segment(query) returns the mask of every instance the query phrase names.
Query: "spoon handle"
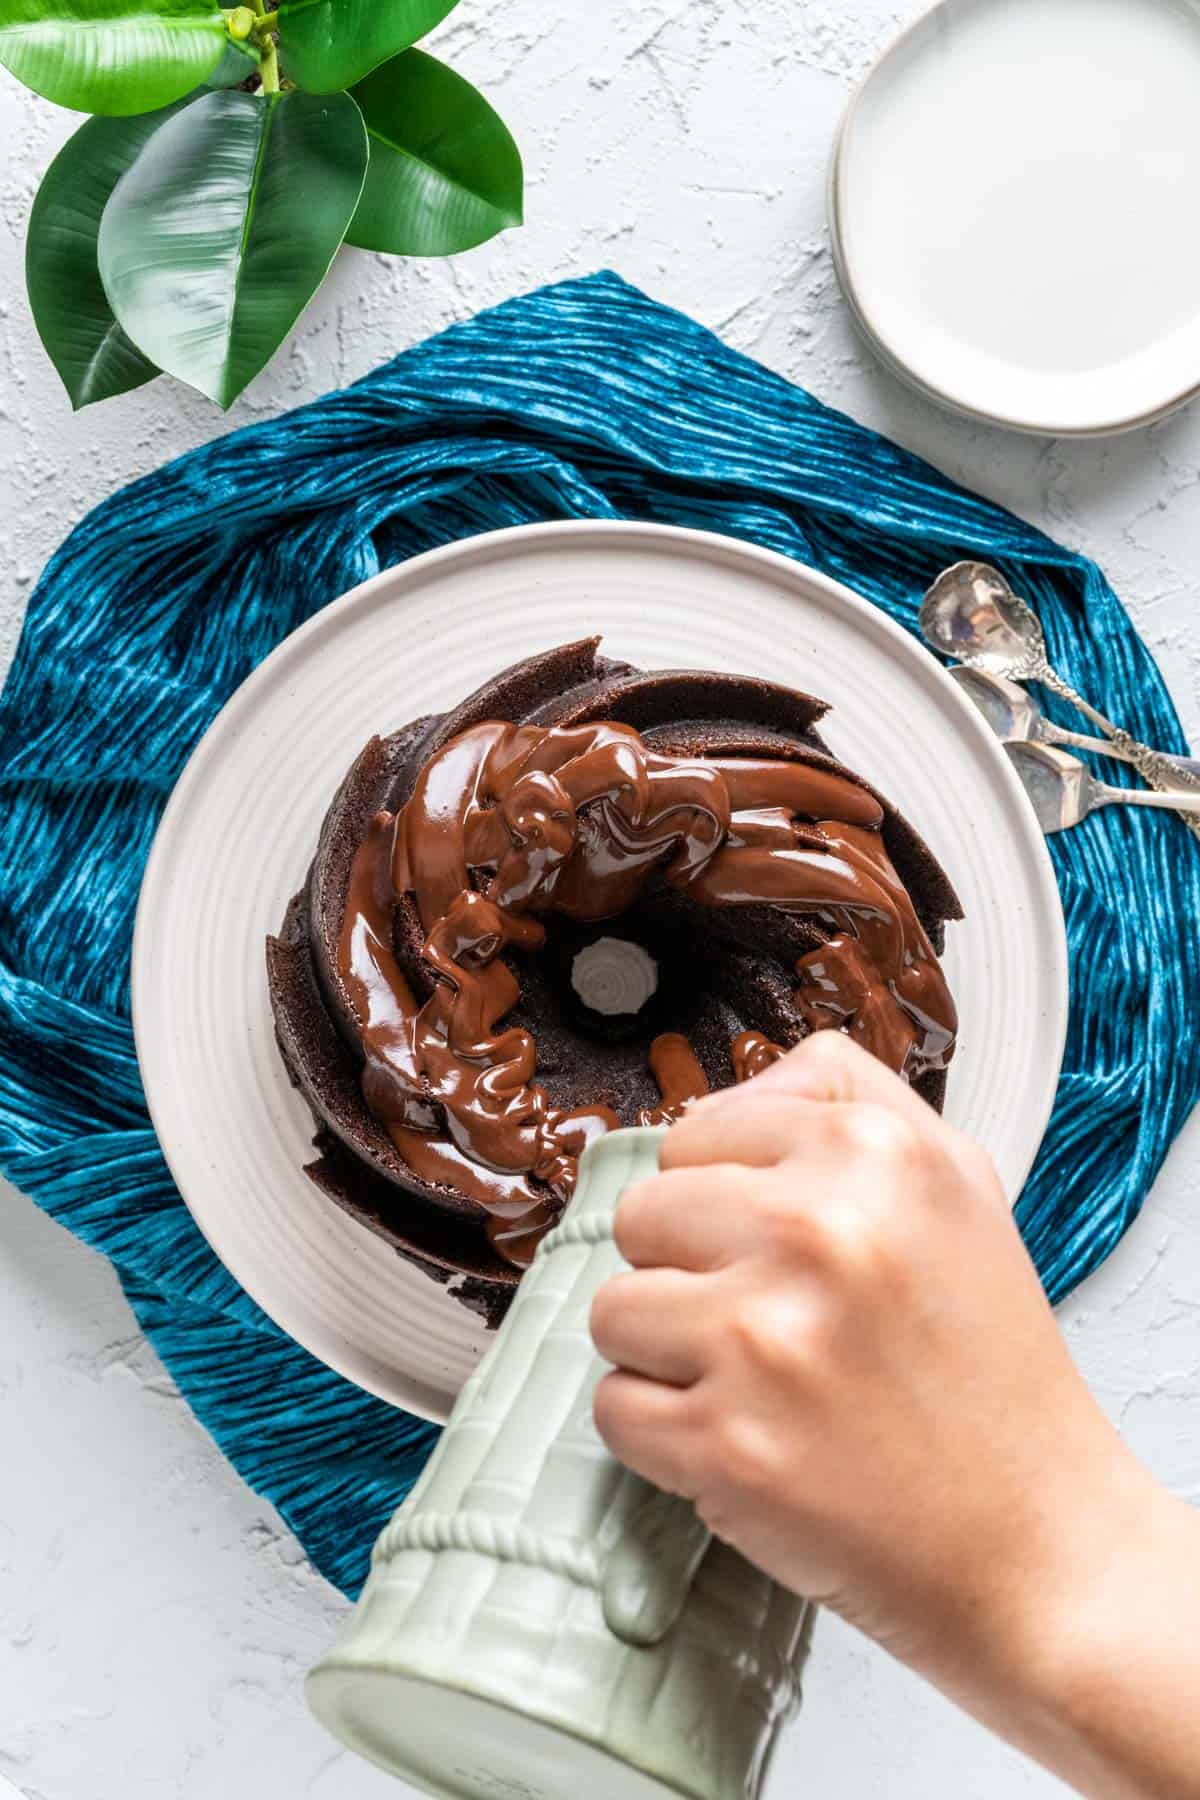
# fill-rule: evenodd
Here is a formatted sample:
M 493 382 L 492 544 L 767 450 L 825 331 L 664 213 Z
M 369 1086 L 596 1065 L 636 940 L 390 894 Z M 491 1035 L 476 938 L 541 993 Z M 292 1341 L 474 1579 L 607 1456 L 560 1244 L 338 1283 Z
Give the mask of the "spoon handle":
M 1127 735 L 1102 713 L 1088 702 L 1050 667 L 1048 663 L 1043 663 L 1038 669 L 1034 678 L 1044 686 L 1074 707 L 1102 729 L 1109 738 L 1120 739 Z
M 1052 744 L 1072 747 L 1107 756 L 1129 764 L 1134 760 L 1130 752 L 1108 740 L 1100 739 L 1067 730 L 1045 721 L 1045 741 Z M 1188 758 L 1169 753 L 1154 753 L 1160 756 L 1181 787 L 1187 787 L 1200 782 L 1200 760 Z
M 1200 793 L 1183 795 L 1177 791 L 1173 793 L 1151 792 L 1134 789 L 1117 788 L 1097 783 L 1092 790 L 1092 805 L 1121 804 L 1170 809 L 1188 817 L 1189 821 L 1200 816 Z
M 1045 720 L 1041 734 L 1045 741 L 1051 744 L 1081 749 L 1111 757 L 1124 762 L 1130 761 L 1129 755 L 1106 739 L 1100 739 L 1065 729 Z
M 1110 739 L 1113 749 L 1123 753 L 1122 759 L 1133 765 L 1149 785 L 1165 798 L 1157 801 L 1148 796 L 1138 796 L 1143 803 L 1173 806 L 1189 829 L 1200 839 L 1200 777 L 1183 762 L 1173 762 L 1163 754 L 1138 741 L 1087 702 L 1044 661 L 1034 677 L 1044 686 L 1075 707 L 1102 729 Z M 1181 796 L 1181 788 L 1195 789 L 1196 805 Z M 1112 790 L 1124 799 L 1128 790 Z

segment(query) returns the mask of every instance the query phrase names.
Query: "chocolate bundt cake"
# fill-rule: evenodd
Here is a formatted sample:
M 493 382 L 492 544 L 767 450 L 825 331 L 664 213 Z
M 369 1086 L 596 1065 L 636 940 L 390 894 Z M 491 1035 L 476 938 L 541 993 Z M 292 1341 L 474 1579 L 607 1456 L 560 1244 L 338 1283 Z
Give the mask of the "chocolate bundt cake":
M 643 672 L 600 656 L 592 639 L 536 655 L 496 676 L 456 708 L 368 742 L 333 799 L 306 883 L 266 948 L 270 990 L 281 1054 L 319 1125 L 310 1177 L 330 1196 L 494 1321 L 572 1191 L 581 1152 L 591 1138 L 619 1125 L 670 1121 L 697 1095 L 750 1077 L 814 1029 L 844 1029 L 940 1106 L 957 1023 L 938 957 L 945 922 L 962 916 L 950 882 L 916 832 L 867 784 L 832 758 L 817 733 L 823 702 L 757 679 L 694 671 Z

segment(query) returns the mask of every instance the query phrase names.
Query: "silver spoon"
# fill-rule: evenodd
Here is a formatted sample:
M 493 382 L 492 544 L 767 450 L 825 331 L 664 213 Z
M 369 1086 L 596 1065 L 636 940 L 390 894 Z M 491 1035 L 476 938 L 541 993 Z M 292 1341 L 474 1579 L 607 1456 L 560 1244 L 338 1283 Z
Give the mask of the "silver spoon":
M 1113 723 L 1068 685 L 1049 664 L 1043 631 L 1035 612 L 1015 594 L 1003 576 L 989 565 L 965 560 L 947 569 L 930 587 L 921 606 L 919 620 L 922 633 L 933 648 L 968 665 L 1019 681 L 1036 680 L 1070 703 L 1097 725 L 1151 786 L 1160 792 L 1178 793 L 1183 787 L 1200 795 L 1200 780 Z M 1193 832 L 1200 837 L 1200 821 L 1182 806 L 1178 811 Z
M 947 671 L 980 712 L 997 736 L 1008 742 L 1037 742 L 1077 748 L 1129 762 L 1129 755 L 1110 741 L 1070 731 L 1055 724 L 1044 715 L 1033 696 L 1016 683 L 987 671 L 967 665 L 958 665 Z M 1162 753 L 1166 762 L 1184 774 L 1178 786 L 1190 788 L 1194 779 L 1200 779 L 1200 761 Z
M 1074 826 L 1099 807 L 1117 803 L 1172 809 L 1200 816 L 1200 794 L 1184 796 L 1117 788 L 1097 782 L 1079 759 L 1044 743 L 1012 742 L 1003 745 L 1032 803 L 1042 830 L 1049 834 Z

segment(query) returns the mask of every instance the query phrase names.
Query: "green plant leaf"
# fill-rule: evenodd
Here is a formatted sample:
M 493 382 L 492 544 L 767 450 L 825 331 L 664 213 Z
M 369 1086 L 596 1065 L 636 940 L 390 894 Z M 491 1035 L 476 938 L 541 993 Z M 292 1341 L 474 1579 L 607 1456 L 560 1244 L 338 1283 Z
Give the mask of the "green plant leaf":
M 44 97 L 66 107 L 97 114 L 123 116 L 159 109 L 193 91 L 219 64 L 228 39 L 221 10 L 204 0 L 0 0 L 0 61 L 20 81 Z
M 522 220 L 523 174 L 519 151 L 505 125 L 480 93 L 454 71 L 420 50 L 409 50 L 385 64 L 352 89 L 368 128 L 371 156 L 362 196 L 346 239 L 360 248 L 423 256 L 445 255 L 471 248 Z
M 31 309 L 40 337 L 76 409 L 143 385 L 161 371 L 138 351 L 115 320 L 105 294 L 98 267 L 97 240 L 102 213 L 116 183 L 160 125 L 189 103 L 186 99 L 158 111 L 126 119 L 94 118 L 79 128 L 46 171 L 31 213 L 26 242 L 26 277 Z M 211 89 L 237 84 L 258 68 L 258 55 L 232 42 L 205 85 Z
M 387 59 L 410 47 L 449 14 L 458 0 L 284 0 L 279 7 L 279 34 L 281 63 L 285 73 L 301 87 L 312 92 L 331 92 L 350 87 Z
M 361 192 L 368 154 L 362 115 L 349 95 L 249 94 L 230 89 L 198 98 L 155 134 L 153 145 L 118 181 L 101 220 L 98 262 L 109 305 L 130 338 L 153 362 L 227 406 L 268 362 L 323 279 L 340 244 Z
M 229 40 L 225 45 L 222 56 L 202 85 L 211 89 L 222 89 L 239 85 L 259 70 L 261 61 L 259 54 L 250 43 L 239 43 Z
M 142 385 L 160 371 L 135 348 L 114 318 L 101 281 L 97 258 L 97 240 L 102 213 L 116 184 L 152 135 L 187 102 L 180 102 L 174 107 L 128 119 L 94 118 L 80 127 L 59 153 L 43 178 L 30 215 L 26 248 L 26 280 L 31 308 L 39 335 L 76 409 Z

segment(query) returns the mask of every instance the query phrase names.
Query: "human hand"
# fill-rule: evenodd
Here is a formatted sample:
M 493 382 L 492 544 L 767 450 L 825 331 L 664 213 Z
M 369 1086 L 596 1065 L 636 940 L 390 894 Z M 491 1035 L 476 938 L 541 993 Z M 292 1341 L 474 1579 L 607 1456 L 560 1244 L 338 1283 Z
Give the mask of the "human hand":
M 633 1267 L 597 1293 L 591 1323 L 599 1353 L 617 1366 L 596 1391 L 596 1424 L 615 1455 L 661 1487 L 690 1497 L 711 1529 L 783 1583 L 832 1607 L 1021 1742 L 1037 1735 L 1014 1715 L 1049 1706 L 1034 1671 L 1063 1661 L 1076 1609 L 1127 1536 L 1160 1524 L 1161 1493 L 1123 1446 L 1073 1367 L 988 1157 L 842 1034 L 820 1032 L 753 1082 L 702 1101 L 664 1139 L 660 1173 L 622 1196 L 615 1241 Z

